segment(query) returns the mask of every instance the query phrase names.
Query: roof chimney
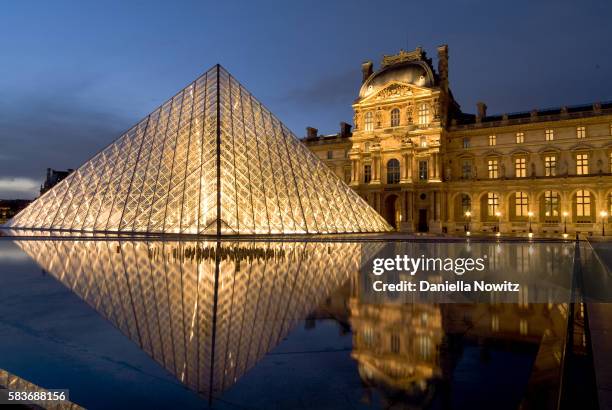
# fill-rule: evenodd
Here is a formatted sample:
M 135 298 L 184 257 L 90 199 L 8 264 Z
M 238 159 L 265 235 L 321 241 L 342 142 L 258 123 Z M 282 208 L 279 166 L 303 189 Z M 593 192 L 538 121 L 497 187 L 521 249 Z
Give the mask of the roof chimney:
M 368 60 L 361 64 L 362 70 L 362 85 L 368 79 L 373 72 L 373 64 L 371 60 Z
M 306 139 L 316 139 L 318 135 L 318 129 L 311 127 L 306 127 Z
M 477 113 L 476 118 L 477 122 L 481 122 L 486 116 L 487 112 L 487 105 L 483 102 L 477 102 Z
M 342 138 L 346 138 L 351 136 L 351 130 L 352 126 L 349 124 L 345 122 L 340 122 L 340 137 Z

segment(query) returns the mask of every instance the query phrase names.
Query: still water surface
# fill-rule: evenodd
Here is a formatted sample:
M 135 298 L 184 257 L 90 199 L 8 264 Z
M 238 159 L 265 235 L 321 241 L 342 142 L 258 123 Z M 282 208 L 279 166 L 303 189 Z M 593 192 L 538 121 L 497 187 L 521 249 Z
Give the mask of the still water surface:
M 374 254 L 381 244 L 337 242 L 199 242 L 80 240 L 0 240 L 0 368 L 42 387 L 69 389 L 71 401 L 88 408 L 307 408 L 516 408 L 522 403 L 528 408 L 529 392 L 545 378 L 554 385 L 561 351 L 567 307 L 564 303 L 466 304 L 407 303 L 392 296 L 372 295 L 367 276 L 360 273 L 363 254 Z M 495 262 L 525 275 L 550 271 L 559 275 L 559 259 L 571 255 L 571 243 L 501 244 L 485 243 L 483 251 L 504 256 Z

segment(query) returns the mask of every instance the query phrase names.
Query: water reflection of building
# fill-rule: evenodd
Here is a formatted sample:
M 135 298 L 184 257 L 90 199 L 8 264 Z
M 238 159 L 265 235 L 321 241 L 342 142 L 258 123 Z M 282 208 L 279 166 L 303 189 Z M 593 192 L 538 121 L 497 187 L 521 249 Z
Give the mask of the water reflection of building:
M 437 71 L 422 48 L 385 56 L 377 71 L 370 60 L 362 64 L 362 83 L 352 106 L 354 113 L 354 132 L 344 123 L 339 134 L 319 136 L 316 129 L 309 128 L 304 142 L 340 177 L 348 183 L 393 225 L 403 231 L 463 233 L 467 211 L 471 212 L 471 228 L 475 231 L 491 232 L 499 227 L 502 232 L 527 233 L 530 218 L 535 232 L 561 235 L 566 221 L 569 231 L 599 233 L 596 224 L 602 223 L 600 212 L 612 213 L 612 104 L 608 102 L 490 116 L 484 103 L 479 103 L 476 115 L 462 112 L 449 87 L 449 48 L 444 45 L 437 48 L 438 63 Z M 609 223 L 607 214 L 602 222 Z
M 183 383 L 199 393 L 211 397 L 229 388 L 285 337 L 299 321 L 305 317 L 348 279 L 349 272 L 357 270 L 360 245 L 347 243 L 240 243 L 190 242 L 48 241 L 38 240 L 16 242 L 46 270 L 83 299 Z

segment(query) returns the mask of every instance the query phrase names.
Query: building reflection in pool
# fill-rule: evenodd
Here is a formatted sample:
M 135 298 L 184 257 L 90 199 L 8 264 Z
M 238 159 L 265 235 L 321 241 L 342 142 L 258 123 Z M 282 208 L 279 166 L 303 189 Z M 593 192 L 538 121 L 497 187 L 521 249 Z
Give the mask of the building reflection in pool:
M 389 401 L 400 400 L 423 405 L 435 400 L 452 401 L 449 391 L 453 373 L 459 364 L 463 344 L 473 342 L 485 355 L 489 346 L 503 344 L 521 345 L 533 351 L 536 368 L 554 369 L 548 374 L 556 374 L 560 359 L 566 308 L 563 304 L 419 304 L 368 296 L 371 289 L 360 273 L 361 253 L 373 254 L 381 248 L 381 243 L 315 242 L 193 242 L 68 240 L 21 240 L 15 242 L 45 269 L 85 301 L 188 387 L 211 399 L 230 387 L 290 333 L 297 323 L 321 310 L 326 299 L 339 298 L 334 317 L 353 332 L 352 358 L 357 362 L 359 375 L 367 389 L 380 390 Z M 543 248 L 533 256 L 542 259 L 533 265 L 523 262 L 533 254 L 521 249 L 515 253 L 521 273 L 530 266 L 548 267 L 559 254 Z M 550 341 L 542 353 L 543 336 Z

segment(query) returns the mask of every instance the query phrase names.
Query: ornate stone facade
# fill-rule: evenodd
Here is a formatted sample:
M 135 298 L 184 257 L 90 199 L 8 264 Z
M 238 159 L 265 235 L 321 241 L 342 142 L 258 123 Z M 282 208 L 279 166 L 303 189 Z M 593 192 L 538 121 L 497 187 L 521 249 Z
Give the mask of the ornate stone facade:
M 490 234 L 496 232 L 524 235 L 530 233 L 557 236 L 576 232 L 601 235 L 603 228 L 612 230 L 607 224 L 612 210 L 612 103 L 606 103 L 487 116 L 485 103 L 478 103 L 477 114 L 462 113 L 448 86 L 448 46 L 440 46 L 438 50 L 438 67 L 436 71 L 422 48 L 384 57 L 380 69 L 374 73 L 372 61 L 362 64 L 363 79 L 358 98 L 354 102 L 354 131 L 345 124 L 338 135 L 320 136 L 312 127 L 303 142 L 400 231 L 414 231 L 464 235 L 466 231 Z

